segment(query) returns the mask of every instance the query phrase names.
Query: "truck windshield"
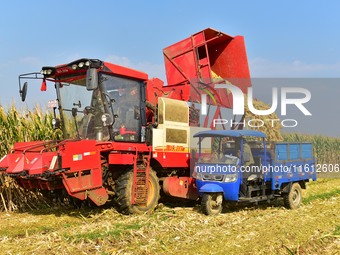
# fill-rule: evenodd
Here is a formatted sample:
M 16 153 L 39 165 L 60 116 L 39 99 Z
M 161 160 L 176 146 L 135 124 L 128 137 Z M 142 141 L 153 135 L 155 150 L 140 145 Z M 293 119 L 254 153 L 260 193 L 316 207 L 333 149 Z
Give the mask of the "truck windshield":
M 198 159 L 198 163 L 218 163 L 232 165 L 237 165 L 239 162 L 239 156 L 240 158 L 239 150 L 238 146 L 236 144 L 235 139 L 228 137 L 212 137 L 211 142 L 211 151 L 208 153 L 202 153 Z
M 137 142 L 140 140 L 141 124 L 140 116 L 141 98 L 141 91 L 142 81 L 135 80 L 126 78 L 106 75 L 102 73 L 102 87 L 105 95 L 107 95 L 112 103 L 112 111 L 115 116 L 115 120 L 113 126 L 113 139 L 116 141 Z
M 231 165 L 237 165 L 239 162 L 239 158 L 235 156 L 229 155 L 222 155 L 219 157 L 218 158 L 217 154 L 203 154 L 199 157 L 198 162 L 199 163 L 206 163 L 208 164 L 213 163 L 217 163 Z
M 63 129 L 65 139 L 75 139 L 77 138 L 84 139 L 109 140 L 109 135 L 108 128 L 103 126 L 103 123 L 101 119 L 104 112 L 104 108 L 103 99 L 101 94 L 99 88 L 92 91 L 87 91 L 85 84 L 85 79 L 81 80 L 78 80 L 71 83 L 56 83 L 59 88 L 62 110 L 61 114 L 63 115 L 64 125 Z
M 70 83 L 56 83 L 60 95 L 59 98 L 62 108 L 62 116 L 64 124 L 63 130 L 65 139 L 93 139 L 106 141 L 112 138 L 117 141 L 137 142 L 140 140 L 141 124 L 140 116 L 141 98 L 141 91 L 142 81 L 141 81 L 99 73 L 99 86 L 94 90 L 87 91 L 85 78 L 74 81 Z M 103 118 L 104 114 L 109 115 L 113 121 L 112 129 L 104 125 Z

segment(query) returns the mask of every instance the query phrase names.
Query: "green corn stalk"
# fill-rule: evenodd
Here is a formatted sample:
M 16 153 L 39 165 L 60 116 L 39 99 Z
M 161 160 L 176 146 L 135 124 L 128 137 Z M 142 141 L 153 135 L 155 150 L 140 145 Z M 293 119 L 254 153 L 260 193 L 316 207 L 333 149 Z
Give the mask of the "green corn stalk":
M 1 141 L 0 146 L 0 155 L 2 156 L 8 153 L 13 146 L 15 142 L 35 141 L 40 140 L 60 140 L 62 136 L 61 130 L 54 130 L 52 124 L 52 120 L 53 116 L 51 112 L 43 112 L 40 107 L 36 107 L 32 110 L 27 109 L 23 111 L 18 111 L 14 105 L 10 106 L 6 111 L 3 106 L 0 106 L 0 137 Z

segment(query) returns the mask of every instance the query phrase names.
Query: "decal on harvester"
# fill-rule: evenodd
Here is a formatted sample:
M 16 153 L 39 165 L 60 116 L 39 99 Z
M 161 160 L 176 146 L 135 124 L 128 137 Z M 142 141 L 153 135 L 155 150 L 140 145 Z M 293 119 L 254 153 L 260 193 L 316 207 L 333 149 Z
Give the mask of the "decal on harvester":
M 83 155 L 86 156 L 95 155 L 96 153 L 96 151 L 91 151 L 93 152 L 84 152 Z
M 33 159 L 30 163 L 30 164 L 34 164 L 38 159 L 37 157 Z
M 81 154 L 75 154 L 77 155 L 73 155 L 73 161 L 79 161 L 83 159 L 83 155 Z
M 53 170 L 55 166 L 58 156 L 53 156 L 52 160 L 50 164 L 49 170 Z
M 4 155 L 0 160 L 1 163 L 3 160 L 7 155 Z

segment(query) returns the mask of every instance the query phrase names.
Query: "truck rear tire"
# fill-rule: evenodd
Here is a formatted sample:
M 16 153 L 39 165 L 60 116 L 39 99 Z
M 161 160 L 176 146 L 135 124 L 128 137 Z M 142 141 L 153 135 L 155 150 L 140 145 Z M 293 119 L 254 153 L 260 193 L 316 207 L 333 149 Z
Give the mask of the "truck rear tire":
M 153 210 L 157 206 L 159 198 L 160 188 L 158 178 L 155 172 L 150 168 L 149 184 L 148 193 L 148 198 L 146 206 L 134 205 L 132 204 L 132 200 L 131 198 L 133 190 L 133 169 L 120 175 L 116 181 L 115 192 L 116 192 L 115 196 L 115 200 L 117 207 L 118 211 L 124 214 L 139 214 L 147 212 Z
M 204 214 L 209 215 L 217 215 L 220 213 L 221 213 L 223 205 L 223 195 L 220 193 L 204 193 L 202 197 L 201 206 L 201 208 Z
M 298 184 L 300 183 L 293 183 L 291 188 L 289 192 L 283 195 L 284 200 L 284 204 L 286 208 L 291 209 L 295 209 L 299 208 L 302 202 L 302 190 L 300 185 Z

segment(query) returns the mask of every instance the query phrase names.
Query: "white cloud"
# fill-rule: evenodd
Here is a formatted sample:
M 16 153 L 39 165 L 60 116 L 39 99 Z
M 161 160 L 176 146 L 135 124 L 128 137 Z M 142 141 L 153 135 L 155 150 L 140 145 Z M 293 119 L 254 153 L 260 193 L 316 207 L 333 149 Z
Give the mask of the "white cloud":
M 254 59 L 249 59 L 249 65 L 252 78 L 253 77 L 339 77 L 340 73 L 340 63 L 329 64 L 325 64 L 305 63 L 301 61 L 297 60 L 290 62 L 275 62 L 267 59 L 258 58 Z
M 34 57 L 26 57 L 19 59 L 19 62 L 24 65 L 27 66 L 31 66 L 35 67 L 38 66 L 42 66 L 42 62 L 41 59 Z
M 110 55 L 104 60 L 108 62 L 109 62 L 134 69 L 147 73 L 149 76 L 149 78 L 158 78 L 164 81 L 165 85 L 166 84 L 165 71 L 164 64 L 156 64 L 144 61 L 142 62 L 134 62 L 129 59 L 129 58 L 122 56 Z
M 111 55 L 106 58 L 107 63 L 108 62 L 110 62 L 115 64 L 124 66 L 128 67 L 132 67 L 133 64 L 131 62 L 127 57 L 123 57 L 114 55 Z

